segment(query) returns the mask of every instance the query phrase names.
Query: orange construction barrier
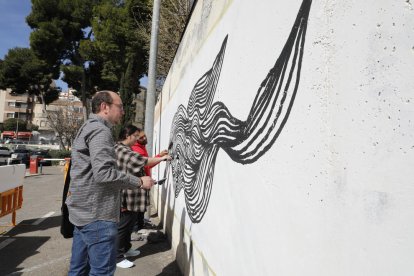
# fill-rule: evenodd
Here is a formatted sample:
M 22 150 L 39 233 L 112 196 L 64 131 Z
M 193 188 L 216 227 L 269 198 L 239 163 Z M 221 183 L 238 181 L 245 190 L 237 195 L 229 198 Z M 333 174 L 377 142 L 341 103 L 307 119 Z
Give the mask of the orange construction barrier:
M 16 210 L 20 209 L 22 207 L 23 197 L 23 186 L 20 186 L 0 193 L 0 204 L 1 208 L 0 213 L 0 217 L 2 217 L 11 213 L 12 213 L 12 225 L 15 226 L 16 224 Z

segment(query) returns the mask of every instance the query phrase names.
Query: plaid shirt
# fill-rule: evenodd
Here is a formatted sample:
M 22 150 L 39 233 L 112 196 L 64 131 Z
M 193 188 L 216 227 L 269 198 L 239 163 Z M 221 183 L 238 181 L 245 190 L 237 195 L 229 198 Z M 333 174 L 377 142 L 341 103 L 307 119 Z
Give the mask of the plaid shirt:
M 142 156 L 131 150 L 131 148 L 121 143 L 117 143 L 115 146 L 115 150 L 117 157 L 117 164 L 120 170 L 129 174 L 140 177 L 145 176 L 144 167 L 147 163 L 148 159 Z M 128 211 L 141 212 L 145 212 L 146 207 L 148 203 L 148 199 L 146 196 L 146 191 L 143 189 L 137 188 L 139 189 L 125 189 L 121 190 L 121 208 L 127 209 Z

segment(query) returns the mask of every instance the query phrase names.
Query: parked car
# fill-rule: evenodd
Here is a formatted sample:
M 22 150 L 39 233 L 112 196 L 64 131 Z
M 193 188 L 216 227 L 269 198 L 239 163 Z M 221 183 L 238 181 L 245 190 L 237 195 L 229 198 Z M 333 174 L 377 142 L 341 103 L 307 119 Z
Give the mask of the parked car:
M 5 142 L 5 144 L 28 144 L 29 142 L 24 140 L 12 139 L 7 139 Z
M 41 158 L 51 158 L 51 157 L 47 150 L 36 150 L 31 152 L 31 156 L 35 155 Z M 41 160 L 40 162 L 39 160 L 39 165 L 47 166 L 51 166 L 52 165 L 52 161 L 48 160 Z
M 24 144 L 16 144 L 14 147 L 14 149 L 27 149 L 26 145 Z
M 8 147 L 0 147 L 0 157 L 10 157 L 12 152 L 11 151 Z
M 30 162 L 30 151 L 27 149 L 18 148 L 14 150 L 12 154 L 12 157 L 20 160 L 21 163 L 27 165 L 25 166 L 29 166 Z

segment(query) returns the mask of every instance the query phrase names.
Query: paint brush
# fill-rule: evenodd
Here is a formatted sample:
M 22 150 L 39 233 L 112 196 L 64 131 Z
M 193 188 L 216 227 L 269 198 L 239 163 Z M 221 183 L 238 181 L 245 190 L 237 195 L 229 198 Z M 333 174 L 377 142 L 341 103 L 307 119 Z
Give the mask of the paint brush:
M 165 178 L 158 180 L 153 183 L 156 184 L 160 185 L 164 184 L 164 183 L 166 180 L 166 178 Z

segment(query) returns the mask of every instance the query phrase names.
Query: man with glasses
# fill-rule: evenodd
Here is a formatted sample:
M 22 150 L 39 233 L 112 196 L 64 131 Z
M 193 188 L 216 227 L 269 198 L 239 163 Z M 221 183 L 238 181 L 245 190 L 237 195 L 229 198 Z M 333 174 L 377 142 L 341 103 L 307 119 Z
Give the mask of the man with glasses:
M 70 221 L 75 225 L 73 238 L 72 253 L 69 275 L 113 275 L 116 267 L 117 245 L 116 243 L 120 208 L 120 189 L 139 188 L 148 190 L 153 186 L 154 182 L 149 176 L 139 177 L 122 172 L 118 169 L 114 147 L 115 143 L 113 139 L 111 129 L 115 124 L 119 124 L 124 113 L 121 98 L 114 91 L 101 91 L 96 94 L 92 100 L 92 114 L 79 130 L 73 143 L 71 160 L 73 165 L 70 172 L 71 182 L 66 202 L 68 207 Z

